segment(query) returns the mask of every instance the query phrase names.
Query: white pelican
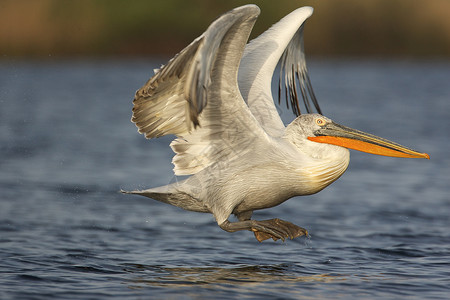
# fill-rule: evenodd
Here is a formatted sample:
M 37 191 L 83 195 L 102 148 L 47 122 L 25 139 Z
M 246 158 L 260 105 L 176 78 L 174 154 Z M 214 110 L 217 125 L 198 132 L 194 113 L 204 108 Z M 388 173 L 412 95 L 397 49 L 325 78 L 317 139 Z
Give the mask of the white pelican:
M 259 221 L 251 219 L 252 211 L 276 206 L 294 196 L 314 194 L 331 184 L 343 174 L 349 163 L 349 148 L 380 155 L 403 157 L 429 158 L 428 154 L 418 152 L 387 140 L 337 124 L 321 114 L 308 77 L 303 48 L 303 24 L 313 11 L 312 7 L 305 7 L 295 10 L 247 45 L 248 37 L 260 11 L 256 5 L 246 5 L 232 10 L 216 19 L 203 34 L 184 49 L 159 70 L 155 70 L 155 75 L 135 94 L 132 120 L 147 139 L 170 134 L 178 136 L 170 145 L 176 154 L 173 160 L 175 175 L 192 175 L 186 179 L 164 186 L 137 191 L 121 192 L 141 195 L 191 211 L 212 213 L 220 227 L 226 231 L 252 230 L 259 242 L 269 238 L 278 239 L 293 238 L 308 234 L 306 230 L 289 222 L 278 219 Z M 271 94 L 271 81 L 276 65 L 280 60 L 285 93 L 287 98 L 298 117 L 285 128 L 278 114 Z M 308 114 L 300 114 L 298 97 L 301 93 Z M 228 220 L 232 213 L 239 221 L 232 222 Z M 312 105 L 318 113 L 312 113 Z

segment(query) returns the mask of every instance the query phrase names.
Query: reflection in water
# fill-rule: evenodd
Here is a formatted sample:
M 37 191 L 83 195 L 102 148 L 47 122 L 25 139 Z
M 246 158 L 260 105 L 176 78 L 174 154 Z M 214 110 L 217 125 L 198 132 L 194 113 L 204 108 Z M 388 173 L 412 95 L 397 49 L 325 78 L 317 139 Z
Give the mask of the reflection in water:
M 344 276 L 338 276 L 326 274 L 318 274 L 299 276 L 297 271 L 291 272 L 288 265 L 284 264 L 271 266 L 257 266 L 243 265 L 236 267 L 225 268 L 217 267 L 173 267 L 153 266 L 134 264 L 125 264 L 124 271 L 137 275 L 131 280 L 133 288 L 145 287 L 143 285 L 180 287 L 196 285 L 223 284 L 239 286 L 256 286 L 262 283 L 271 282 L 271 287 L 278 285 L 283 285 L 287 282 L 323 282 L 325 283 L 345 280 Z

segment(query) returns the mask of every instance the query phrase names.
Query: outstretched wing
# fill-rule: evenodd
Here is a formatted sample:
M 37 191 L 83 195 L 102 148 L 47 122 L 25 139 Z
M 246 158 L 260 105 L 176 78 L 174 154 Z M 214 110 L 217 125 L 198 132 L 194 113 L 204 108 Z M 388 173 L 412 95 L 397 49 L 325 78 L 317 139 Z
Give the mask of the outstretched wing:
M 320 114 L 320 109 L 313 92 L 307 71 L 303 46 L 303 26 L 307 18 L 312 15 L 313 9 L 309 7 L 302 7 L 287 15 L 265 32 L 250 42 L 246 48 L 242 59 L 239 74 L 239 85 L 243 96 L 246 100 L 252 112 L 263 128 L 272 136 L 279 136 L 283 134 L 285 128 L 275 106 L 271 88 L 272 79 L 276 66 L 280 62 L 280 87 L 279 100 L 283 92 L 285 92 L 287 107 L 290 103 L 294 113 L 298 116 L 300 113 L 299 94 L 301 94 L 307 113 L 312 112 L 310 101 Z M 285 88 L 281 87 L 284 81 Z
M 251 143 L 266 135 L 248 108 L 240 93 L 237 82 L 238 67 L 249 35 L 259 13 L 259 8 L 254 5 L 247 5 L 235 9 L 223 15 L 211 24 L 205 33 L 198 38 L 156 73 L 135 95 L 132 121 L 135 122 L 140 132 L 151 138 L 169 134 L 174 134 L 178 136 L 170 145 L 176 153 L 173 162 L 175 166 L 174 170 L 176 175 L 186 175 L 193 174 L 209 166 L 215 162 L 229 161 L 249 150 Z

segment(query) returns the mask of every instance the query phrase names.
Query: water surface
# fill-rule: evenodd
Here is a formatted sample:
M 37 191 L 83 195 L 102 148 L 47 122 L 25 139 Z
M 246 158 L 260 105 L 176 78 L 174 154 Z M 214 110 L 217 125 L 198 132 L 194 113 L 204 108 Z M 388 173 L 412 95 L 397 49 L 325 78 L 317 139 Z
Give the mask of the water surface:
M 70 61 L 26 62 L 5 60 L 0 65 L 0 299 L 122 299 L 126 298 L 193 299 L 227 298 L 330 299 L 446 299 L 450 290 L 450 186 L 450 135 L 450 66 L 449 62 L 359 61 L 312 61 L 309 66 L 314 87 L 325 115 L 342 124 L 382 136 L 431 154 L 431 160 L 385 158 L 352 151 L 350 167 L 342 178 L 317 195 L 294 198 L 277 207 L 255 213 L 256 220 L 279 217 L 307 228 L 311 237 L 284 242 L 257 242 L 250 232 L 226 233 L 219 228 L 211 215 L 189 212 L 145 198 L 119 194 L 118 190 L 158 186 L 174 181 L 170 161 L 173 154 L 168 146 L 171 137 L 151 141 L 145 140 L 130 121 L 133 94 L 163 61 Z M 282 108 L 282 118 L 289 122 L 293 116 Z

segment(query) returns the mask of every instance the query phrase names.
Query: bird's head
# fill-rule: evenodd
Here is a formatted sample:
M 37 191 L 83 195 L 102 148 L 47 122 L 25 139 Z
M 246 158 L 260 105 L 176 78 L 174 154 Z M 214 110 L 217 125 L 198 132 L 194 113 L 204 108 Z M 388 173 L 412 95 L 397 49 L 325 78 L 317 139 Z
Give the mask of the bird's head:
M 305 114 L 298 117 L 293 123 L 297 130 L 301 130 L 302 136 L 313 142 L 329 144 L 378 155 L 397 157 L 422 158 L 430 158 L 428 154 L 419 152 L 385 139 L 335 123 L 330 119 L 319 114 Z

